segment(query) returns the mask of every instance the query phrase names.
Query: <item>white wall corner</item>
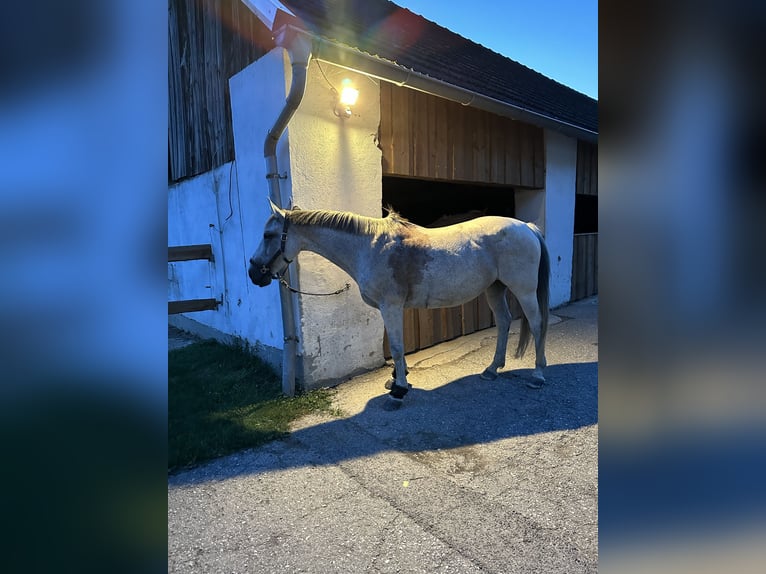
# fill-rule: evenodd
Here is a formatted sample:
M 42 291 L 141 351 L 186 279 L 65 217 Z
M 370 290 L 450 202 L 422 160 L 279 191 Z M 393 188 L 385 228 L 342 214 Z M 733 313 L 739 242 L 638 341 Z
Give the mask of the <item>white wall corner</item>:
M 275 48 L 229 79 L 235 154 L 234 175 L 231 199 L 235 207 L 236 217 L 229 220 L 227 228 L 227 249 L 235 254 L 228 262 L 227 269 L 230 294 L 233 304 L 226 331 L 234 333 L 255 346 L 262 345 L 280 350 L 284 348 L 281 308 L 277 282 L 262 289 L 252 284 L 247 275 L 248 262 L 260 241 L 263 227 L 270 213 L 268 199 L 269 195 L 264 154 L 265 137 L 284 106 L 289 84 L 289 64 L 286 53 L 282 48 Z M 289 153 L 285 133 L 276 149 L 280 173 L 288 171 Z
M 312 60 L 309 67 L 306 94 L 289 126 L 290 180 L 294 203 L 304 209 L 329 209 L 347 211 L 380 218 L 382 202 L 382 173 L 381 152 L 375 140 L 380 120 L 380 103 L 379 84 L 369 78 L 329 64 Z M 302 253 L 298 259 L 298 279 L 301 289 L 314 292 L 330 292 L 340 288 L 348 281 L 352 286 L 351 290 L 332 297 L 301 296 L 301 345 L 303 369 L 303 384 L 309 388 L 336 383 L 352 374 L 381 366 L 384 362 L 383 351 L 383 323 L 379 312 L 363 303 L 356 284 L 347 274 L 333 264 L 312 253 Z M 359 98 L 349 119 L 338 118 L 333 111 L 336 96 L 331 87 L 340 92 L 341 83 L 347 77 L 359 90 Z

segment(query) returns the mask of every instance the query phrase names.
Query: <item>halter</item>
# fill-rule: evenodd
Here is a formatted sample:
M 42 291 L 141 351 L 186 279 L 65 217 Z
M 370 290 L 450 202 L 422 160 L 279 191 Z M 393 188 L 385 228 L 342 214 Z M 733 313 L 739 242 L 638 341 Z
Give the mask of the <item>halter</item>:
M 284 257 L 287 236 L 288 222 L 288 217 L 284 218 L 283 228 L 281 236 L 280 247 L 271 258 L 270 260 L 261 267 L 260 272 L 265 275 L 270 273 L 271 265 L 275 262 L 278 257 L 282 256 L 283 261 L 289 266 L 293 261 Z M 272 278 L 277 279 L 281 279 L 288 268 L 286 266 L 281 275 L 277 274 L 272 274 Z
M 351 286 L 348 282 L 344 287 L 330 293 L 314 293 L 301 291 L 292 287 L 284 277 L 290 264 L 293 260 L 284 257 L 287 235 L 288 221 L 287 217 L 285 217 L 280 242 L 280 247 L 271 258 L 270 260 L 261 267 L 260 272 L 265 275 L 270 273 L 271 266 L 276 260 L 281 255 L 284 262 L 287 264 L 280 275 L 275 273 L 271 275 L 273 279 L 277 279 L 281 284 L 293 293 L 314 296 L 328 296 L 337 295 L 349 290 Z

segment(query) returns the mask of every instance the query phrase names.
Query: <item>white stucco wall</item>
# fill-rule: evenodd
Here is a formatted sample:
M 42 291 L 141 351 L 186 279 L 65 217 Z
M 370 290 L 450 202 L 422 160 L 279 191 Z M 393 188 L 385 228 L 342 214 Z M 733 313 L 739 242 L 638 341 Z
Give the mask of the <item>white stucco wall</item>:
M 571 293 L 574 217 L 576 179 L 577 140 L 548 129 L 544 132 L 545 142 L 545 163 L 546 167 L 545 186 L 544 190 L 519 190 L 515 192 L 516 218 L 535 223 L 544 233 L 551 258 L 550 305 L 553 308 L 569 302 Z
M 546 173 L 545 196 L 545 217 L 544 232 L 551 259 L 550 306 L 556 307 L 569 302 L 571 293 L 574 217 L 576 182 L 577 140 L 551 130 L 545 130 Z
M 278 146 L 279 172 L 288 176 L 280 182 L 283 203 L 297 205 L 305 209 L 338 209 L 379 217 L 382 200 L 381 154 L 375 142 L 380 115 L 378 85 L 365 77 L 352 75 L 328 64 L 322 65 L 325 76 L 339 88 L 342 78 L 350 77 L 361 91 L 352 118 L 342 120 L 333 114 L 334 97 L 316 62 L 311 61 L 305 95 Z M 333 291 L 350 282 L 352 290 L 333 297 L 294 296 L 298 327 L 298 384 L 308 388 L 336 382 L 352 373 L 383 365 L 383 323 L 378 312 L 363 303 L 355 283 L 335 265 L 312 253 L 302 253 L 294 263 L 296 286 L 306 291 L 319 292 Z M 255 249 L 269 211 L 266 199 L 268 192 L 263 154 L 264 137 L 283 107 L 291 81 L 291 65 L 284 51 L 276 48 L 230 80 L 236 156 L 246 260 Z M 257 325 L 245 330 L 246 338 L 282 348 L 282 328 L 277 283 L 261 289 L 246 281 L 246 295 L 253 303 L 245 311 L 257 319 Z M 270 333 L 262 332 L 267 324 Z
M 290 172 L 292 196 L 295 204 L 304 209 L 336 209 L 377 217 L 381 216 L 382 194 L 382 175 L 381 152 L 377 146 L 376 139 L 380 117 L 380 98 L 378 84 L 365 76 L 357 75 L 326 63 L 318 64 L 314 59 L 309 66 L 306 94 L 289 127 Z M 383 323 L 379 312 L 362 302 L 357 286 L 345 272 L 315 254 L 306 252 L 298 257 L 298 279 L 302 290 L 313 292 L 332 292 L 348 282 L 353 286 L 350 291 L 331 297 L 301 296 L 300 344 L 305 382 L 310 386 L 342 379 L 351 373 L 383 365 Z M 333 114 L 334 95 L 328 81 L 339 91 L 343 78 L 349 78 L 361 92 L 351 118 L 342 119 Z

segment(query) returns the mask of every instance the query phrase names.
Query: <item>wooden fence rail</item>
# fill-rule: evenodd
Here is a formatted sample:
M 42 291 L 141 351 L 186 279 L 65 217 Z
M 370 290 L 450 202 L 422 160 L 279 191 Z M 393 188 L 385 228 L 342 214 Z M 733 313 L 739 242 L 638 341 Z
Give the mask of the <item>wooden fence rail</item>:
M 213 261 L 212 245 L 208 244 L 198 244 L 194 245 L 189 245 L 168 247 L 168 262 L 177 262 L 197 260 L 204 260 Z M 168 301 L 168 314 L 176 314 L 218 309 L 217 308 L 220 302 L 214 298 L 204 298 L 200 299 L 191 299 L 172 301 Z

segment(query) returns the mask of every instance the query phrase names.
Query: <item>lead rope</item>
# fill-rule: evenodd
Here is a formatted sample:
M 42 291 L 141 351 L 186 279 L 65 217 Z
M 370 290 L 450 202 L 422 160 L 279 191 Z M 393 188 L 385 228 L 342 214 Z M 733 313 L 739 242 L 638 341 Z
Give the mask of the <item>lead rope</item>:
M 344 287 L 333 292 L 329 293 L 317 293 L 307 292 L 296 289 L 289 285 L 286 279 L 283 276 L 279 277 L 279 282 L 290 291 L 294 293 L 299 294 L 313 296 L 332 296 L 337 295 L 349 290 L 351 286 L 350 283 L 346 283 Z

